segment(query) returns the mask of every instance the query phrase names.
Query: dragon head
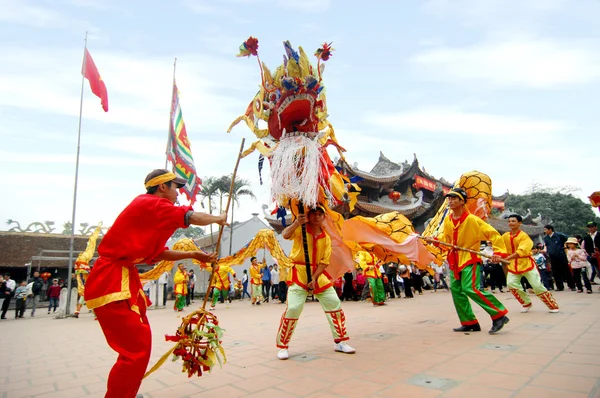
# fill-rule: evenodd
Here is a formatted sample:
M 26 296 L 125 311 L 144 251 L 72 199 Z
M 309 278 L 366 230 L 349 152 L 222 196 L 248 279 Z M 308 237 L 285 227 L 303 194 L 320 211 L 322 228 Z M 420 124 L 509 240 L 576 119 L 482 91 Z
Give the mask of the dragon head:
M 272 74 L 265 64 L 258 60 L 261 71 L 261 84 L 259 92 L 249 106 L 245 115 L 251 121 L 245 120 L 258 138 L 268 137 L 275 142 L 279 141 L 284 132 L 296 132 L 303 133 L 312 138 L 328 125 L 324 88 L 322 84 L 322 73 L 325 66 L 320 62 L 328 60 L 333 50 L 327 42 L 314 53 L 318 60 L 318 64 L 316 68 L 311 65 L 305 52 L 300 46 L 296 52 L 288 40 L 283 43 L 285 51 L 283 63 Z M 258 40 L 251 37 L 242 44 L 238 56 L 258 56 Z M 268 129 L 258 129 L 256 125 L 259 119 L 267 123 Z

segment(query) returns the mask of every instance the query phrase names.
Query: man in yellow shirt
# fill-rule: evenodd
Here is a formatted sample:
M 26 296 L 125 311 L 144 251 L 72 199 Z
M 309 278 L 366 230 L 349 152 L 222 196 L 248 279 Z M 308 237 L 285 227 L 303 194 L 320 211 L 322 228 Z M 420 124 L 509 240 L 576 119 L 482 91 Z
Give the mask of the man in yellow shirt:
M 491 316 L 493 324 L 489 332 L 491 334 L 500 331 L 509 320 L 506 309 L 498 299 L 490 293 L 479 289 L 480 283 L 482 261 L 480 256 L 469 252 L 453 249 L 448 252 L 447 258 L 450 268 L 451 291 L 456 311 L 461 323 L 460 327 L 452 329 L 456 332 L 480 331 L 481 327 L 471 307 L 469 298 L 480 306 Z M 466 191 L 461 188 L 454 188 L 446 195 L 450 212 L 443 221 L 442 230 L 437 237 L 438 240 L 475 251 L 479 250 L 481 241 L 491 241 L 494 251 L 491 261 L 497 263 L 507 252 L 501 236 L 495 229 L 475 215 L 470 214 L 465 205 L 467 197 Z M 435 243 L 434 239 L 428 239 L 428 241 Z
M 266 262 L 262 265 L 258 263 L 257 257 L 251 257 L 251 265 L 249 269 L 251 289 L 251 299 L 252 305 L 260 305 L 262 298 L 262 282 L 261 269 L 266 266 Z
M 529 236 L 524 232 L 520 230 L 522 223 L 522 216 L 515 214 L 509 216 L 508 221 L 510 232 L 506 232 L 502 237 L 507 248 L 508 255 L 505 260 L 510 260 L 508 267 L 507 284 L 512 294 L 523 307 L 521 312 L 524 313 L 528 312 L 532 305 L 529 295 L 524 291 L 520 282 L 522 277 L 526 277 L 534 292 L 547 307 L 551 313 L 558 313 L 559 309 L 558 305 L 552 295 L 544 286 L 541 281 L 541 277 L 531 253 L 533 243 Z
M 231 267 L 227 266 L 221 266 L 217 264 L 214 273 L 213 279 L 211 284 L 214 288 L 213 293 L 213 299 L 212 304 L 209 310 L 214 310 L 220 295 L 223 295 L 223 299 L 229 299 L 229 302 L 231 302 L 229 295 L 230 286 L 229 275 L 230 274 L 235 278 L 236 276 L 235 271 Z M 212 267 L 207 267 L 206 270 L 210 272 L 212 271 Z
M 331 329 L 334 340 L 334 350 L 340 352 L 351 354 L 356 350 L 346 343 L 349 338 L 346 332 L 345 317 L 340 300 L 326 271 L 326 267 L 330 264 L 331 248 L 331 239 L 322 227 L 325 217 L 324 208 L 318 207 L 308 211 L 308 215 L 299 214 L 296 220 L 281 233 L 285 239 L 293 240 L 293 246 L 289 257 L 294 266 L 288 271 L 286 278 L 289 288 L 287 294 L 287 307 L 282 317 L 277 335 L 278 358 L 284 360 L 289 358 L 288 347 L 299 317 L 302 312 L 309 290 L 314 293 L 325 313 Z M 308 282 L 301 227 L 306 223 L 307 241 L 312 278 Z

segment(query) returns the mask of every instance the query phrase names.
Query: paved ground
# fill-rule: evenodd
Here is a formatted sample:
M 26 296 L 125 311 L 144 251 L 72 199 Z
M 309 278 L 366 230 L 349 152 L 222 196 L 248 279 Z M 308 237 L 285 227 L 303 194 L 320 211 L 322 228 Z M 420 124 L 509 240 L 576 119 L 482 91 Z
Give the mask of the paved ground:
M 170 362 L 143 382 L 141 390 L 145 397 L 261 397 L 396 397 L 401 395 L 413 397 L 600 397 L 600 294 L 557 293 L 556 297 L 563 310 L 558 314 L 549 314 L 537 298 L 530 313 L 520 314 L 518 303 L 508 293 L 498 294 L 510 311 L 511 321 L 500 334 L 493 336 L 485 332 L 466 334 L 453 333 L 450 329 L 458 324 L 449 292 L 427 293 L 414 299 L 391 299 L 388 306 L 376 308 L 366 303 L 344 303 L 351 343 L 359 351 L 354 355 L 334 353 L 328 326 L 318 303 L 307 303 L 290 348 L 291 359 L 287 361 L 276 360 L 275 334 L 284 305 L 268 304 L 253 308 L 248 302 L 235 302 L 228 308 L 222 304 L 216 307 L 220 322 L 227 331 L 224 338 L 229 363 L 200 378 L 189 379 L 181 373 L 179 363 Z M 116 357 L 106 344 L 99 327 L 90 313 L 76 319 L 55 320 L 41 310 L 36 318 L 10 319 L 0 323 L 0 398 L 37 397 L 102 397 L 108 372 Z M 167 333 L 171 334 L 179 324 L 178 315 L 170 310 L 161 309 L 148 312 L 154 335 L 152 365 L 171 345 L 162 338 Z M 485 330 L 489 329 L 490 319 L 477 308 L 477 313 Z

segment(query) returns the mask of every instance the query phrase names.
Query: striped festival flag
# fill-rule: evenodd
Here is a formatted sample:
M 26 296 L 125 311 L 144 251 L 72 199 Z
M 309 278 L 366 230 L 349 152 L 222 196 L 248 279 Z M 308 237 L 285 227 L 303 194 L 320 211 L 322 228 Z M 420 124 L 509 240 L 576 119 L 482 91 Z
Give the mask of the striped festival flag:
M 173 172 L 177 175 L 189 181 L 180 191 L 186 195 L 191 204 L 193 204 L 200 189 L 201 181 L 196 172 L 192 155 L 190 142 L 188 137 L 182 115 L 176 83 L 174 81 L 173 88 L 170 130 L 167 151 L 167 159 L 174 165 Z

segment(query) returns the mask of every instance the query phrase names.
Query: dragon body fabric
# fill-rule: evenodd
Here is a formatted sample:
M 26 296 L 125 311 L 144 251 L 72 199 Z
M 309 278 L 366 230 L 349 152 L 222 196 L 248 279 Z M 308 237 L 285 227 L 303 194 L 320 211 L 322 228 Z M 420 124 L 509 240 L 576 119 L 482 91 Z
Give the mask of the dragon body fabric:
M 84 297 L 85 283 L 90 272 L 91 268 L 89 264 L 92 259 L 96 249 L 97 240 L 101 232 L 102 226 L 102 222 L 100 222 L 88 240 L 87 245 L 85 250 L 79 254 L 75 262 L 75 271 L 77 284 L 78 296 Z M 79 310 L 80 304 L 78 306 L 77 313 Z

